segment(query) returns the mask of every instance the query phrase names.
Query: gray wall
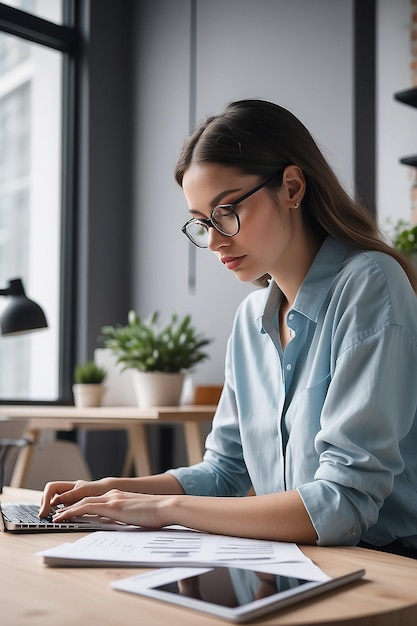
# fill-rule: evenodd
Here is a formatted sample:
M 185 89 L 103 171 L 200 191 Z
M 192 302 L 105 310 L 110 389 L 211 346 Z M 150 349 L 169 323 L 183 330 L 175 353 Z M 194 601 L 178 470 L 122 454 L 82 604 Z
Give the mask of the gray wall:
M 191 123 L 221 109 L 231 100 L 249 97 L 270 99 L 292 110 L 309 128 L 348 187 L 352 186 L 353 168 L 352 55 L 352 2 L 328 0 L 226 0 L 196 1 L 195 29 L 193 33 L 196 52 L 194 57 L 191 41 L 192 16 L 190 0 L 143 0 L 135 5 L 135 93 L 134 224 L 133 297 L 135 306 L 144 316 L 156 308 L 167 316 L 173 311 L 190 312 L 199 329 L 214 339 L 210 361 L 198 367 L 193 382 L 222 382 L 224 352 L 234 313 L 239 303 L 254 286 L 241 284 L 223 268 L 209 251 L 196 251 L 196 293 L 188 290 L 189 245 L 179 229 L 187 218 L 187 207 L 181 191 L 173 180 L 173 170 L 178 153 Z
M 132 203 L 133 108 L 132 67 L 133 60 L 131 44 L 133 35 L 132 26 L 133 5 L 131 0 L 124 0 L 125 11 L 121 11 L 114 0 L 85 0 L 81 5 L 83 10 L 82 23 L 83 46 L 80 81 L 81 85 L 78 122 L 79 141 L 80 147 L 77 176 L 79 206 L 75 255 L 77 260 L 76 276 L 77 332 L 76 361 L 93 357 L 101 325 L 122 320 L 132 303 L 131 295 Z
M 124 11 L 120 11 L 119 4 L 113 0 L 84 0 L 80 5 L 82 12 L 82 36 L 83 44 L 80 81 L 81 85 L 78 121 L 79 145 L 77 178 L 79 211 L 77 215 L 75 251 L 76 265 L 75 271 L 76 329 L 75 363 L 93 357 L 101 327 L 105 324 L 116 323 L 123 320 L 132 304 L 131 260 L 132 240 L 132 165 L 133 141 L 132 53 L 131 45 L 133 37 L 132 24 L 133 7 L 132 0 L 124 0 Z M 125 431 L 79 431 L 77 438 L 86 456 L 94 478 L 121 473 L 127 443 Z
M 166 316 L 173 311 L 191 312 L 198 327 L 214 338 L 210 362 L 202 365 L 194 377 L 196 381 L 221 382 L 225 344 L 237 304 L 253 286 L 240 284 L 206 251 L 196 251 L 196 293 L 188 290 L 189 246 L 179 229 L 188 216 L 184 196 L 173 180 L 173 171 L 178 152 L 191 127 L 207 114 L 221 110 L 228 101 L 245 97 L 269 98 L 291 109 L 309 127 L 348 189 L 353 190 L 353 20 L 354 0 L 128 0 L 123 0 L 123 12 L 116 0 L 82 0 L 86 65 L 83 66 L 80 134 L 82 143 L 79 174 L 81 215 L 78 238 L 77 321 L 77 359 L 92 356 L 102 324 L 123 322 L 129 307 L 134 306 L 144 315 L 157 308 Z M 378 153 L 377 210 L 384 215 L 408 216 L 410 176 L 406 168 L 398 164 L 398 157 L 413 152 L 417 139 L 414 109 L 394 102 L 392 92 L 409 87 L 410 42 L 409 38 L 410 0 L 377 0 L 377 133 Z

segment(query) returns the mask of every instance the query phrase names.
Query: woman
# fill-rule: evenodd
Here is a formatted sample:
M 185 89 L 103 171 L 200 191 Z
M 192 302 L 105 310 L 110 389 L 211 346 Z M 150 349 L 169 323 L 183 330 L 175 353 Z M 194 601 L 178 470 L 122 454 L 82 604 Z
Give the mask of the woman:
M 176 179 L 182 187 L 192 216 L 182 230 L 198 247 L 208 247 L 240 281 L 254 281 L 265 288 L 254 290 L 239 307 L 227 348 L 224 389 L 207 443 L 203 463 L 144 478 L 107 478 L 90 482 L 55 482 L 46 484 L 40 515 L 46 515 L 51 504 L 65 504 L 55 520 L 92 512 L 126 522 L 152 527 L 178 524 L 213 533 L 322 545 L 353 545 L 363 542 L 373 547 L 400 552 L 417 550 L 417 439 L 415 365 L 417 361 L 417 321 L 416 276 L 403 258 L 380 238 L 373 216 L 346 194 L 306 128 L 287 110 L 266 101 L 243 101 L 230 104 L 221 115 L 208 118 L 186 141 L 176 166 Z M 257 496 L 247 496 L 251 485 Z

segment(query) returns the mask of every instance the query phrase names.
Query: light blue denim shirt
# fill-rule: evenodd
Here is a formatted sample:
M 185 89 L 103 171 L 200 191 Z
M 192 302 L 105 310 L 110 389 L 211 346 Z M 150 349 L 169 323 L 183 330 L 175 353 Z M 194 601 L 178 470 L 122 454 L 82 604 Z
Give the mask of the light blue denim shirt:
M 287 316 L 293 338 L 283 352 L 278 333 L 278 312 L 282 295 L 275 283 L 250 294 L 239 307 L 227 348 L 224 390 L 208 437 L 203 463 L 171 471 L 188 495 L 245 495 L 252 483 L 257 495 L 297 488 L 317 533 L 319 545 L 356 544 L 362 539 L 377 546 L 399 539 L 417 548 L 417 299 L 401 266 L 388 255 L 376 252 L 359 252 L 330 237 L 325 240 L 308 273 Z

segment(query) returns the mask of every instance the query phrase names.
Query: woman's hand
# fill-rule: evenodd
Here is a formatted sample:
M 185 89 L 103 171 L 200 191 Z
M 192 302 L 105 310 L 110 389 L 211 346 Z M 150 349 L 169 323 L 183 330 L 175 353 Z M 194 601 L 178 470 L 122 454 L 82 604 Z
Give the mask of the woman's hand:
M 117 489 L 113 489 L 101 495 L 84 497 L 76 502 L 59 510 L 53 517 L 53 522 L 59 522 L 84 515 L 96 515 L 128 524 L 137 525 L 149 528 L 159 528 L 175 522 L 169 518 L 170 503 L 179 496 L 141 494 L 121 491 Z M 85 486 L 91 486 L 91 483 L 79 484 L 78 495 Z M 76 486 L 72 482 L 74 491 Z M 62 495 L 60 500 L 62 504 Z
M 81 480 L 73 481 L 60 481 L 47 483 L 44 489 L 39 515 L 45 518 L 50 512 L 50 508 L 60 504 L 66 506 L 72 505 L 87 497 L 103 495 L 113 489 L 118 489 L 123 492 L 131 492 L 137 494 L 156 494 L 165 495 L 172 494 L 183 495 L 184 491 L 176 478 L 169 474 L 160 474 L 147 477 L 135 478 L 116 478 L 108 477 L 93 481 L 85 481 Z
M 98 496 L 104 494 L 112 488 L 111 479 L 106 478 L 94 481 L 85 481 L 81 480 L 73 481 L 66 481 L 48 482 L 44 489 L 39 512 L 39 517 L 46 517 L 50 512 L 51 507 L 60 504 L 67 506 L 75 503 L 88 496 Z

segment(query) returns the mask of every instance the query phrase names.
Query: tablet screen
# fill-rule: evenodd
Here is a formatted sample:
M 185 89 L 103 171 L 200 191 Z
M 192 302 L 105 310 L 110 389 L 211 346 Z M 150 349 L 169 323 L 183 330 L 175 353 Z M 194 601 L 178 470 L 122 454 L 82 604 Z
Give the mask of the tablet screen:
M 146 596 L 185 607 L 213 614 L 234 622 L 243 622 L 306 599 L 361 578 L 365 574 L 364 570 L 356 570 L 339 577 L 319 582 L 289 576 L 272 574 L 259 571 L 225 567 L 203 568 L 179 567 L 175 568 L 164 568 L 113 582 L 112 587 L 119 590 Z
M 219 567 L 197 575 L 184 578 L 177 581 L 152 587 L 157 590 L 196 599 L 226 607 L 234 607 L 243 606 L 256 600 L 277 594 L 284 591 L 295 590 L 309 583 L 309 581 L 292 577 L 234 568 Z

